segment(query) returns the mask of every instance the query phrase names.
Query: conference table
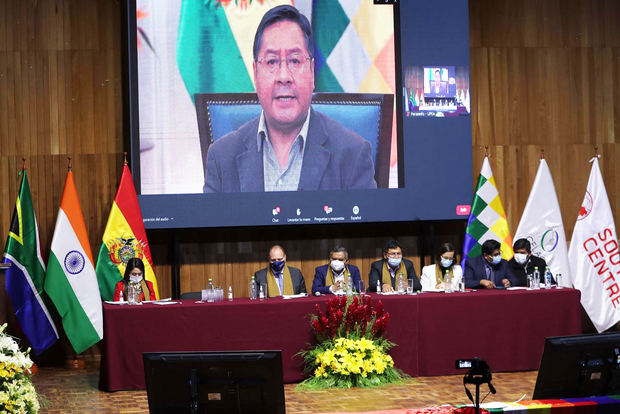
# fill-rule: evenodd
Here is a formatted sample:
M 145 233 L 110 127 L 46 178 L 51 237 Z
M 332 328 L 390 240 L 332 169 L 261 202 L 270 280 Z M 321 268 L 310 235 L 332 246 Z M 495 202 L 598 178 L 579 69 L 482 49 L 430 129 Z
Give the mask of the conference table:
M 581 334 L 580 294 L 578 290 L 553 288 L 549 290 L 486 290 L 446 293 L 422 293 L 415 295 L 385 295 L 369 294 L 374 304 L 380 299 L 390 316 L 386 338 L 398 345 L 390 351 L 397 367 L 412 376 L 432 376 L 465 373 L 455 368 L 455 360 L 478 357 L 487 361 L 493 372 L 538 369 L 546 336 Z M 292 299 L 269 298 L 262 301 L 243 298 L 213 303 L 203 303 L 192 300 L 177 301 L 170 305 L 144 304 L 138 306 L 103 304 L 104 334 L 100 375 L 100 388 L 109 391 L 145 388 L 142 352 L 256 350 L 282 350 L 284 382 L 299 382 L 305 378 L 302 358 L 296 354 L 315 340 L 309 322 L 317 303 L 324 312 L 329 296 Z

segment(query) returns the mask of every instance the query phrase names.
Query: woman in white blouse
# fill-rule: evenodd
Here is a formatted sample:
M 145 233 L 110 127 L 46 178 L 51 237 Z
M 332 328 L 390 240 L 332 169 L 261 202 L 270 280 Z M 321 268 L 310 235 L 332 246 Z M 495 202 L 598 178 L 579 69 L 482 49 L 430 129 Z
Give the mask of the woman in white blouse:
M 454 246 L 450 243 L 444 243 L 440 248 L 437 258 L 437 263 L 423 267 L 421 278 L 422 291 L 428 291 L 445 290 L 444 280 L 447 272 L 451 278 L 451 284 L 452 290 L 458 290 L 459 283 L 463 276 L 461 265 L 455 264 L 456 258 L 456 252 Z

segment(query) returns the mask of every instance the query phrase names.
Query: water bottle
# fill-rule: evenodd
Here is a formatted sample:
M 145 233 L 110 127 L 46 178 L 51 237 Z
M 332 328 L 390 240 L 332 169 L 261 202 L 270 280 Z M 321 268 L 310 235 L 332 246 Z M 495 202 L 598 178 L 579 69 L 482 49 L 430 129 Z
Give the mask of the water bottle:
M 461 277 L 459 281 L 458 286 L 460 292 L 465 292 L 465 284 L 464 275 L 461 275 Z
M 232 286 L 229 285 L 228 292 L 228 301 L 233 301 L 233 295 Z
M 545 273 L 545 289 L 551 289 L 552 280 L 552 276 L 550 271 L 549 266 L 546 266 Z
M 397 283 L 398 293 L 401 294 L 405 294 L 405 279 L 403 274 L 399 272 L 398 277 L 398 285 Z
M 540 273 L 537 266 L 534 268 L 533 277 L 533 289 L 539 289 L 540 287 Z
M 259 288 L 259 300 L 262 301 L 265 299 L 265 294 L 264 289 L 262 283 Z
M 350 296 L 351 295 L 353 294 L 353 286 L 352 279 L 350 273 L 347 273 L 346 278 L 346 294 Z
M 256 300 L 257 298 L 257 287 L 256 285 L 255 276 L 253 276 L 251 277 L 250 286 L 250 300 Z
M 215 289 L 215 287 L 213 283 L 212 278 L 209 278 L 208 280 L 208 284 L 207 289 L 211 290 Z
M 528 274 L 527 277 L 527 286 L 530 290 L 535 288 L 534 283 L 533 275 L 532 274 Z
M 120 291 L 119 302 L 122 303 L 124 302 L 124 295 L 123 290 Z
M 128 296 L 127 300 L 128 304 L 132 305 L 135 304 L 135 289 L 134 285 L 130 282 L 128 285 Z
M 379 280 L 377 280 L 376 288 L 377 293 L 381 293 L 382 292 L 381 285 L 381 281 Z
M 447 270 L 445 271 L 444 280 L 444 289 L 445 293 L 452 293 L 452 280 L 450 272 Z

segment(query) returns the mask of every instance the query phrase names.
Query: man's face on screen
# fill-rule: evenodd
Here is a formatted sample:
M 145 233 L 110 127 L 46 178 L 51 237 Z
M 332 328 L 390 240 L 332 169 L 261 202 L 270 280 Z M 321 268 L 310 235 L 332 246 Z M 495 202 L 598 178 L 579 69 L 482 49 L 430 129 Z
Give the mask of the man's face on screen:
M 285 133 L 299 129 L 305 120 L 311 101 L 314 88 L 314 61 L 310 58 L 302 32 L 297 23 L 285 20 L 276 23 L 266 28 L 263 33 L 257 60 L 254 64 L 254 74 L 257 94 L 263 109 L 269 130 L 277 130 Z

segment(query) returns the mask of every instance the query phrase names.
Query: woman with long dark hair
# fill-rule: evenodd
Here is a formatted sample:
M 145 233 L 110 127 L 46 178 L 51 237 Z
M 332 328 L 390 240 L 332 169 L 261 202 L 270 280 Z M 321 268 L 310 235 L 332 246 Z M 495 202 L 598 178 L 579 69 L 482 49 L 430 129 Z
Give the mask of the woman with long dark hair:
M 145 274 L 145 269 L 143 261 L 139 258 L 135 258 L 128 259 L 123 279 L 116 284 L 113 301 L 119 301 L 122 293 L 125 301 L 127 300 L 129 287 L 131 284 L 139 293 L 141 301 L 156 299 L 152 282 L 148 281 L 144 278 Z
M 460 281 L 463 276 L 463 272 L 461 266 L 456 264 L 456 251 L 454 247 L 451 243 L 443 243 L 440 247 L 436 260 L 436 264 L 424 266 L 422 270 L 421 282 L 423 291 L 445 290 L 445 277 L 448 273 L 451 278 L 451 284 L 452 290 L 457 290 Z

